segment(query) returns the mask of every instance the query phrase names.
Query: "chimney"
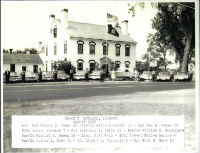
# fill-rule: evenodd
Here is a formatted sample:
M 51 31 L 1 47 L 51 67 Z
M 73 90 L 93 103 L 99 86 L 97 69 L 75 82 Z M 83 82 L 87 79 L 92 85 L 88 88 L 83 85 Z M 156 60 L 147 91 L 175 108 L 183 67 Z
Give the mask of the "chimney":
M 28 50 L 27 49 L 26 54 L 30 54 L 30 51 Z
M 38 45 L 38 53 L 41 53 L 42 51 L 42 42 L 39 42 Z
M 61 24 L 63 29 L 67 29 L 68 27 L 68 9 L 64 9 L 62 10 L 61 11 Z
M 49 17 L 49 28 L 50 26 L 49 30 L 50 28 L 50 33 L 52 33 L 52 25 L 55 20 L 55 15 L 53 14 L 52 13 Z
M 122 20 L 122 31 L 123 35 L 128 35 L 128 20 L 124 20 L 123 22 Z
M 11 55 L 13 53 L 13 49 L 9 49 Z

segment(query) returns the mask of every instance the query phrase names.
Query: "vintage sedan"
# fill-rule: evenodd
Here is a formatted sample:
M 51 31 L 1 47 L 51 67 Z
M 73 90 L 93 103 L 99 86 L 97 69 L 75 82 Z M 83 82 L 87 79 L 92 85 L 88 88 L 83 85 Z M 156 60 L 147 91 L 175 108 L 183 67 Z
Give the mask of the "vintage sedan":
M 57 74 L 57 80 L 68 80 L 69 79 L 69 75 L 66 74 L 65 71 L 58 71 Z
M 159 72 L 156 78 L 156 81 L 171 81 L 172 79 L 172 74 L 171 76 L 169 72 Z
M 152 80 L 153 76 L 152 77 L 152 72 L 150 71 L 143 71 L 143 73 L 139 76 L 140 80 Z
M 178 72 L 174 75 L 174 79 L 175 83 L 177 81 L 189 81 L 190 79 L 190 74 L 186 72 Z
M 45 81 L 51 81 L 55 80 L 55 74 L 51 72 L 47 71 L 43 71 L 42 74 L 42 80 Z
M 9 81 L 12 82 L 18 82 L 22 80 L 21 75 L 19 74 L 16 73 L 18 72 L 10 72 L 10 76 Z
M 31 72 L 25 72 L 25 81 L 39 81 L 39 78 L 37 73 Z
M 85 73 L 87 72 L 83 71 L 79 71 L 81 70 L 77 71 L 73 76 L 75 81 L 76 80 L 84 80 L 85 78 Z
M 134 80 L 135 76 L 134 72 L 133 72 L 128 69 L 123 69 L 125 70 L 119 70 L 115 72 L 116 81 L 117 80 Z
M 101 71 L 99 70 L 96 70 L 92 71 L 89 75 L 89 79 L 94 80 L 100 80 L 101 78 Z

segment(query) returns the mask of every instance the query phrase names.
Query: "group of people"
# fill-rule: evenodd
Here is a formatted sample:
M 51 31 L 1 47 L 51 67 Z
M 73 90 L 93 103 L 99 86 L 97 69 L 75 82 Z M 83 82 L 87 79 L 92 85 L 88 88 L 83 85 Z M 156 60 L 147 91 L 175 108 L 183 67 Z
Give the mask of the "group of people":
M 10 81 L 10 72 L 11 71 L 7 70 L 5 72 L 5 82 L 7 85 Z M 25 71 L 24 70 L 20 73 L 22 81 L 24 84 L 25 80 Z

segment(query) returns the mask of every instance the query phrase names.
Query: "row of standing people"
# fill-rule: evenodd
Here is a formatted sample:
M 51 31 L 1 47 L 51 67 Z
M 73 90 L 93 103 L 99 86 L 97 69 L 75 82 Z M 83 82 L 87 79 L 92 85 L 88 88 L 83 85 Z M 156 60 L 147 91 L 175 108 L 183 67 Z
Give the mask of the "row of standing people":
M 4 74 L 5 74 L 5 81 L 7 85 L 10 81 L 10 71 L 8 70 L 6 70 Z M 22 82 L 25 82 L 25 71 L 23 71 L 20 73 L 22 80 Z

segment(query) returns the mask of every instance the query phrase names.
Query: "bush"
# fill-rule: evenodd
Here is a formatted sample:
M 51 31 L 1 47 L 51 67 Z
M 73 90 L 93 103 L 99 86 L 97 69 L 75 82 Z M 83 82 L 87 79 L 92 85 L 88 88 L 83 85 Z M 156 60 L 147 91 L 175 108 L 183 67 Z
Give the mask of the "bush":
M 74 73 L 75 73 L 76 68 L 70 63 L 72 62 L 66 61 L 59 61 L 57 65 L 58 65 L 57 68 L 57 70 L 60 70 L 65 71 L 66 74 L 70 74 L 70 70 L 73 69 Z

